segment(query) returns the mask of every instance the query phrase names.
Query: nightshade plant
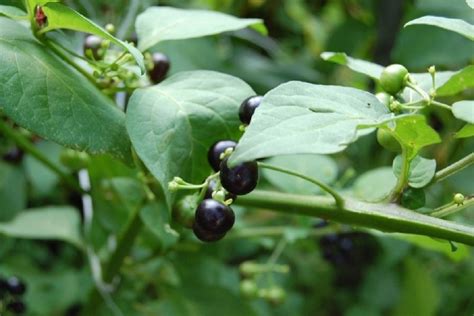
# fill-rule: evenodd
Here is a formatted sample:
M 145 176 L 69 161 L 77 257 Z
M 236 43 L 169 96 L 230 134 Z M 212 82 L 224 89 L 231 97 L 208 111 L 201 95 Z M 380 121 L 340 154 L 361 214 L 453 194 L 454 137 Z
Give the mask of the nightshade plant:
M 441 169 L 432 157 L 422 155 L 424 149 L 435 144 L 474 137 L 474 101 L 459 99 L 451 104 L 443 100 L 474 86 L 472 65 L 454 72 L 438 71 L 433 65 L 424 73 L 412 73 L 402 65 L 383 66 L 352 58 L 343 53 L 325 52 L 321 56 L 324 60 L 344 65 L 375 80 L 377 95 L 356 88 L 292 81 L 276 86 L 261 97 L 244 81 L 228 74 L 207 70 L 186 71 L 167 76 L 173 57 L 151 50 L 163 41 L 196 38 L 250 27 L 263 37 L 267 30 L 260 19 L 240 19 L 218 12 L 159 7 L 147 8 L 135 21 L 138 44 L 114 36 L 115 26 L 102 27 L 59 1 L 25 0 L 23 9 L 0 4 L 0 133 L 16 146 L 16 152 L 5 153 L 5 161 L 21 160 L 19 149 L 60 177 L 67 189 L 80 197 L 79 213 L 73 206 L 53 206 L 25 211 L 25 196 L 12 198 L 5 187 L 0 194 L 0 233 L 11 237 L 42 240 L 57 239 L 69 242 L 80 250 L 89 262 L 94 284 L 84 308 L 85 315 L 92 315 L 103 306 L 116 315 L 122 314 L 112 298 L 121 283 L 120 274 L 132 264 L 126 260 L 137 242 L 147 243 L 141 234 L 145 229 L 155 240 L 149 253 L 139 253 L 138 257 L 162 255 L 187 242 L 198 243 L 189 233 L 192 228 L 199 239 L 214 242 L 226 238 L 234 224 L 234 205 L 240 213 L 244 209 L 263 209 L 318 218 L 363 230 L 429 236 L 455 248 L 461 244 L 474 246 L 474 227 L 445 218 L 474 206 L 473 186 L 465 192 L 452 192 L 453 198 L 448 204 L 426 207 L 424 189 L 468 168 L 474 161 L 472 153 Z M 378 183 L 375 173 L 355 180 L 354 186 L 337 187 L 327 179 L 314 178 L 293 168 L 288 155 L 325 155 L 340 153 L 365 136 L 376 132 L 380 145 L 398 154 L 392 162 L 392 183 Z M 274 263 L 270 265 L 248 265 L 240 289 L 245 296 L 262 298 L 276 304 L 284 300 L 285 294 L 281 287 L 257 288 L 252 275 L 270 272 L 287 273 L 287 267 Z M 360 255 L 345 249 L 350 237 L 365 238 L 363 233 L 345 233 L 323 239 L 320 243 L 330 248 L 323 256 L 341 267 L 374 252 L 363 248 Z M 444 139 L 428 123 L 426 110 L 434 107 L 466 124 L 456 134 Z M 474 40 L 474 26 L 460 20 L 425 16 L 406 25 L 427 24 L 453 31 Z M 0 163 L 1 180 L 12 190 L 25 185 L 14 164 Z M 293 176 L 302 185 L 275 191 L 264 190 L 265 185 L 285 186 L 277 174 Z M 47 153 L 62 147 L 41 148 L 34 143 L 39 137 L 63 147 L 59 164 Z M 78 31 L 84 43 L 79 51 L 67 38 Z M 109 234 L 97 231 L 96 221 L 106 223 Z M 308 163 L 332 164 L 326 155 Z M 231 140 L 225 148 L 211 147 L 222 140 Z

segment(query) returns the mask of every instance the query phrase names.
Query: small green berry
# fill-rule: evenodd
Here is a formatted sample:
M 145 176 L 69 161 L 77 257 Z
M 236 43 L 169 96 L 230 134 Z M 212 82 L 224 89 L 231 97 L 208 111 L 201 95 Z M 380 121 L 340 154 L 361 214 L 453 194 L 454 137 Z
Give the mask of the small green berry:
M 258 295 L 258 287 L 255 281 L 246 279 L 247 280 L 242 280 L 240 283 L 240 292 L 243 297 L 250 298 L 256 298 Z
M 106 25 L 105 24 L 105 28 L 110 34 L 114 34 L 116 30 L 114 25 L 110 23 Z
M 458 205 L 462 205 L 464 203 L 465 197 L 464 195 L 460 193 L 456 193 L 453 198 L 454 203 Z
M 393 135 L 387 130 L 383 128 L 379 128 L 376 135 L 378 143 L 383 147 L 388 150 L 394 152 L 401 152 L 401 147 L 399 143 Z
M 257 274 L 261 272 L 261 270 L 260 265 L 254 262 L 250 261 L 246 261 L 240 265 L 239 270 L 242 276 L 245 277 L 250 278 Z
M 409 76 L 409 72 L 403 65 L 397 64 L 393 64 L 386 67 L 382 72 L 380 79 L 380 83 L 383 90 L 392 95 L 398 94 L 405 86 Z

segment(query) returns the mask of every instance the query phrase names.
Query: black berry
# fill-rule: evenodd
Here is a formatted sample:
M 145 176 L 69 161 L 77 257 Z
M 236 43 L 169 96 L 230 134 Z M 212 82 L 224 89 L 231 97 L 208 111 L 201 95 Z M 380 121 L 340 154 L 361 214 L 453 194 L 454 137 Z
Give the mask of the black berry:
M 15 314 L 23 314 L 26 310 L 26 306 L 23 302 L 19 300 L 15 300 L 7 304 L 7 310 Z
M 222 160 L 220 157 L 222 153 L 224 153 L 226 149 L 231 148 L 235 148 L 237 144 L 235 141 L 229 140 L 222 140 L 216 142 L 209 148 L 208 153 L 208 161 L 210 165 L 214 171 L 219 171 Z
M 217 186 L 217 182 L 215 180 L 211 180 L 209 183 L 204 199 L 212 199 L 212 193 L 216 190 Z M 236 195 L 229 192 L 227 192 L 225 196 L 225 200 L 231 199 L 234 201 L 235 201 L 237 197 Z
M 217 241 L 221 239 L 225 236 L 226 233 L 223 233 L 219 234 L 210 232 L 206 230 L 201 227 L 196 223 L 194 223 L 193 227 L 193 231 L 196 237 L 200 240 L 206 242 L 210 242 Z
M 24 154 L 22 150 L 17 147 L 14 147 L 8 151 L 4 156 L 3 154 L 3 160 L 14 164 L 21 162 L 22 159 Z
M 84 47 L 84 51 L 85 55 L 88 50 L 91 50 L 92 54 L 93 57 L 97 60 L 101 59 L 101 57 L 99 51 L 101 48 L 102 41 L 103 41 L 101 37 L 94 35 L 89 35 L 85 38 Z
M 244 100 L 240 106 L 239 111 L 239 117 L 241 122 L 245 124 L 250 124 L 251 119 L 256 109 L 260 104 L 263 98 L 262 96 L 253 96 Z
M 156 52 L 152 54 L 153 69 L 150 72 L 150 78 L 152 82 L 156 84 L 164 80 L 164 79 L 170 68 L 170 61 L 168 57 L 164 54 L 162 53 Z
M 238 195 L 244 195 L 254 190 L 257 185 L 259 177 L 257 161 L 251 161 L 240 164 L 230 169 L 227 164 L 227 159 L 222 161 L 220 168 L 220 180 L 223 187 L 229 192 Z
M 235 216 L 233 211 L 230 207 L 223 204 L 215 200 L 209 199 L 204 199 L 199 205 L 196 210 L 195 217 L 195 224 L 201 228 L 205 231 L 215 234 L 220 234 L 225 233 L 232 228 L 235 220 Z
M 23 281 L 16 277 L 11 277 L 7 279 L 7 290 L 13 295 L 20 295 L 24 294 L 26 290 L 26 286 Z

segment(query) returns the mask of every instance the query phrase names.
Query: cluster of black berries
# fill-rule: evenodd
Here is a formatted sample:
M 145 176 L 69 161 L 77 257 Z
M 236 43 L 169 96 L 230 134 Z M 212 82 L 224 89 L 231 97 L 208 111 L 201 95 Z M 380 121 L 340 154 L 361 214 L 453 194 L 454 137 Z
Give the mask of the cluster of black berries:
M 213 144 L 208 151 L 208 161 L 213 170 L 220 172 L 219 181 L 210 181 L 204 200 L 198 206 L 195 213 L 195 218 L 193 226 L 193 230 L 197 238 L 207 242 L 221 240 L 232 227 L 235 220 L 235 216 L 233 210 L 225 202 L 230 201 L 234 201 L 238 195 L 244 195 L 254 190 L 257 184 L 259 176 L 258 171 L 258 166 L 256 161 L 251 161 L 242 163 L 234 167 L 228 167 L 226 153 L 234 149 L 237 143 L 231 140 L 222 140 Z M 245 100 L 241 105 L 239 111 L 240 120 L 245 124 L 249 124 L 252 116 L 255 110 L 260 104 L 262 97 L 258 96 L 254 96 Z M 213 198 L 213 193 L 218 191 L 221 186 L 225 191 L 225 195 L 222 202 Z
M 375 237 L 369 234 L 361 232 L 346 232 L 348 233 L 330 234 L 324 236 L 319 240 L 319 244 L 323 257 L 327 262 L 331 263 L 338 272 L 336 282 L 341 285 L 356 285 L 361 279 L 366 268 L 374 262 L 379 252 L 379 245 Z
M 10 277 L 5 279 L 0 277 L 0 313 L 1 315 L 2 308 L 5 307 L 7 311 L 8 311 L 14 314 L 23 314 L 26 310 L 26 304 L 22 301 L 22 297 L 26 291 L 26 286 L 23 281 L 16 277 Z

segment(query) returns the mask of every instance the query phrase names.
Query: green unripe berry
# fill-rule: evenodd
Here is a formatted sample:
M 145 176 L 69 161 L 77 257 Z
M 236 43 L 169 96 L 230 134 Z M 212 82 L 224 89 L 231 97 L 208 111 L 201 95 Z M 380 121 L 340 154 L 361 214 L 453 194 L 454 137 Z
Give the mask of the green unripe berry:
M 383 128 L 379 128 L 376 135 L 378 143 L 383 147 L 388 150 L 393 152 L 397 152 L 397 153 L 401 152 L 401 147 L 399 143 L 393 135 L 387 130 Z
M 246 261 L 240 265 L 239 270 L 242 276 L 245 277 L 249 278 L 261 272 L 261 268 L 260 265 L 254 262 L 248 261 Z
M 420 208 L 424 206 L 426 201 L 425 193 L 423 189 L 419 189 L 408 187 L 403 193 L 401 199 L 401 205 L 408 209 L 415 210 Z
M 195 211 L 199 203 L 199 197 L 198 193 L 193 195 L 188 195 L 179 200 L 173 208 L 172 216 L 175 221 L 179 223 L 183 226 L 187 228 L 192 228 L 193 226 L 195 215 Z
M 382 72 L 380 79 L 380 83 L 383 90 L 392 95 L 395 95 L 401 91 L 405 86 L 409 76 L 409 72 L 403 65 L 397 64 L 393 64 L 386 67 Z
M 280 287 L 275 286 L 270 288 L 259 291 L 259 296 L 267 300 L 273 304 L 278 305 L 282 303 L 283 303 L 286 298 L 286 293 L 284 289 Z
M 108 32 L 113 35 L 115 33 L 116 29 L 114 25 L 110 23 L 106 25 L 105 24 L 105 28 L 107 31 Z
M 458 205 L 462 205 L 463 204 L 465 199 L 464 195 L 460 193 L 456 193 L 453 198 L 453 202 Z
M 61 152 L 60 157 L 60 162 L 65 166 L 72 171 L 77 171 L 81 169 L 87 168 L 90 162 L 90 158 L 88 154 L 84 152 L 79 152 L 72 149 L 66 149 Z
M 250 298 L 256 298 L 258 295 L 258 287 L 255 281 L 246 279 L 248 280 L 242 280 L 240 283 L 240 292 L 243 297 Z

